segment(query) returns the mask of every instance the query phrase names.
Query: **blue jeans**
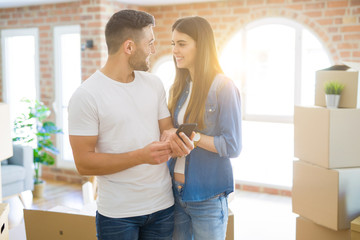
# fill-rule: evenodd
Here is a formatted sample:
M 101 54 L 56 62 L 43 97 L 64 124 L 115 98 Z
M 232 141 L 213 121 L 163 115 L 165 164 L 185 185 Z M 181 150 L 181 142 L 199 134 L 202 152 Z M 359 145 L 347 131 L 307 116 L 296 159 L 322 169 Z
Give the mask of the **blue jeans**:
M 97 234 L 98 240 L 134 240 L 138 239 L 155 240 L 170 240 L 172 239 L 174 224 L 174 205 L 172 207 L 147 215 L 125 218 L 110 218 L 102 215 L 97 212 L 96 215 L 96 222 Z
M 199 202 L 184 202 L 181 200 L 183 185 L 177 182 L 173 182 L 173 189 L 175 200 L 175 212 L 174 216 L 175 220 L 173 240 L 193 240 L 191 239 L 200 240 L 225 240 L 228 216 L 228 206 L 227 197 L 223 194 L 218 195 L 213 198 Z

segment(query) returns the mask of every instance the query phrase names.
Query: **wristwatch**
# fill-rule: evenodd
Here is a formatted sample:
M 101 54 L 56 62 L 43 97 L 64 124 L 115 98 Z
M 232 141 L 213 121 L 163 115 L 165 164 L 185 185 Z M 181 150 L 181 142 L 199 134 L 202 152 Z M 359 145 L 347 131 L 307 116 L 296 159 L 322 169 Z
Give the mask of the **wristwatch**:
M 194 144 L 194 148 L 196 148 L 198 143 L 199 143 L 199 142 L 201 138 L 201 134 L 198 132 L 196 132 L 194 137 L 193 140 Z

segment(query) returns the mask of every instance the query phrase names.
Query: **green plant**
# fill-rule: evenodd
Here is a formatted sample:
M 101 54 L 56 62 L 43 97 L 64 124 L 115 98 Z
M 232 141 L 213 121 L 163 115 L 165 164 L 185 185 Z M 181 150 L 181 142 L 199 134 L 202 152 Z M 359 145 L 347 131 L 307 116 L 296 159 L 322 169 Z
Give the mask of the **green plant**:
M 30 144 L 32 143 L 34 156 L 33 163 L 34 163 L 35 175 L 34 183 L 37 184 L 42 182 L 39 177 L 40 164 L 49 165 L 53 165 L 55 162 L 53 155 L 57 155 L 59 152 L 52 142 L 51 137 L 55 134 L 62 133 L 62 130 L 57 127 L 54 122 L 49 121 L 45 121 L 51 112 L 43 103 L 36 100 L 32 101 L 28 99 L 24 99 L 20 101 L 27 105 L 28 112 L 22 114 L 15 119 L 14 124 L 14 136 L 13 141 L 21 143 Z
M 339 95 L 341 94 L 343 90 L 345 85 L 340 83 L 336 81 L 328 81 L 330 82 L 326 82 L 324 88 L 326 94 L 334 94 Z

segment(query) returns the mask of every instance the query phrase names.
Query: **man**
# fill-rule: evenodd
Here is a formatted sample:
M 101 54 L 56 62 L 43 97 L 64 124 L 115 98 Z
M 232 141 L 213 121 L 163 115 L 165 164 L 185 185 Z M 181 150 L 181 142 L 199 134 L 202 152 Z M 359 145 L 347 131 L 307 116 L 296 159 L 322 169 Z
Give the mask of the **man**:
M 192 142 L 182 134 L 186 144 L 182 144 L 180 139 L 173 133 L 170 115 L 166 105 L 165 92 L 161 81 L 155 76 L 146 72 L 149 68 L 151 54 L 155 53 L 153 28 L 154 24 L 154 17 L 147 13 L 133 10 L 123 10 L 114 14 L 106 25 L 105 36 L 108 49 L 108 58 L 104 67 L 93 74 L 76 90 L 69 103 L 69 128 L 70 140 L 77 169 L 81 175 L 96 175 L 99 186 L 96 221 L 98 239 L 104 240 L 115 239 L 171 239 L 173 228 L 173 206 L 174 202 L 169 172 L 166 163 L 171 155 L 187 155 L 193 147 Z M 167 139 L 172 139 L 170 148 L 170 142 L 159 142 L 160 134 L 166 131 Z M 179 144 L 174 148 L 174 142 Z

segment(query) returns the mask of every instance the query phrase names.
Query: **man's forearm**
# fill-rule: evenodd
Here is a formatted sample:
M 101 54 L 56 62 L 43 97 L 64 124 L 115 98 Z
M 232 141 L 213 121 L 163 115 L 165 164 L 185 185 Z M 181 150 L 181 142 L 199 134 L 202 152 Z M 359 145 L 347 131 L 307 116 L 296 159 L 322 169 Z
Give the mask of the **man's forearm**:
M 84 175 L 95 175 L 95 176 L 112 174 L 118 172 L 122 171 L 135 166 L 139 165 L 143 163 L 143 159 L 139 157 L 141 149 L 133 151 L 124 153 L 117 154 L 103 153 L 89 152 L 85 154 L 81 154 L 81 156 L 77 156 L 76 157 L 74 153 L 75 163 L 79 174 Z

